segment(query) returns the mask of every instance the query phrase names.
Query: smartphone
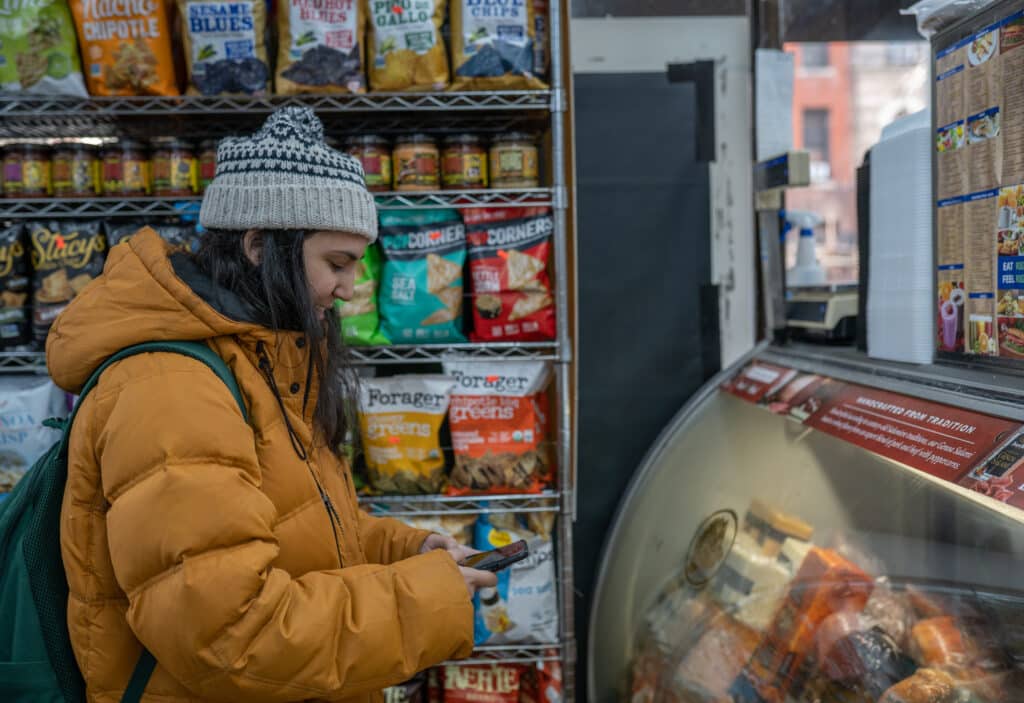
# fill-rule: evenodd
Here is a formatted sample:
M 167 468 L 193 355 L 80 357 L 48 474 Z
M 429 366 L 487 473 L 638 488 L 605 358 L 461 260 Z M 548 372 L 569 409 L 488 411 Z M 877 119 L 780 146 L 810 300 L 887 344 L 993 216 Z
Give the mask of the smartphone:
M 506 546 L 473 555 L 459 562 L 459 566 L 493 572 L 498 572 L 530 556 L 527 541 L 521 540 Z

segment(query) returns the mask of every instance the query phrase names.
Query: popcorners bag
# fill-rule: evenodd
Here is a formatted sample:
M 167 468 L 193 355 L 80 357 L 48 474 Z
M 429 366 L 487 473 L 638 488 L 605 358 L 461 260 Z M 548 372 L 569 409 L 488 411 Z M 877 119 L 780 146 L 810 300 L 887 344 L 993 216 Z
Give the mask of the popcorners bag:
M 353 296 L 350 301 L 337 301 L 335 307 L 339 316 L 343 341 L 348 345 L 377 346 L 390 344 L 381 331 L 378 304 L 378 293 L 381 277 L 381 254 L 377 245 L 370 245 L 358 265 Z
M 447 413 L 453 381 L 442 376 L 405 375 L 375 379 L 364 379 L 361 384 L 361 399 L 359 415 L 362 444 L 369 480 L 375 489 L 386 493 L 409 494 L 428 494 L 440 492 L 444 482 L 445 459 L 440 442 L 440 430 Z
M 510 516 L 483 515 L 477 520 L 475 548 L 484 552 L 526 539 L 530 552 L 529 557 L 498 573 L 498 587 L 481 589 L 474 598 L 475 610 L 475 645 L 542 644 L 557 642 L 558 636 L 558 614 L 553 544 L 550 538 L 545 538 L 523 527 Z
M 0 14 L 0 91 L 34 94 L 51 94 L 87 97 L 79 56 L 74 24 L 66 0 L 43 0 L 39 2 L 22 2 L 5 5 L 9 9 Z
M 307 93 L 364 93 L 366 89 L 364 58 L 365 52 L 365 12 L 362 0 L 283 0 L 277 5 L 279 45 L 276 84 L 276 93 L 284 95 Z
M 458 343 L 466 341 L 462 331 L 462 312 L 464 295 L 463 270 L 466 255 L 465 228 L 457 212 L 453 210 L 414 210 L 410 211 L 383 211 L 380 216 L 380 240 L 384 261 L 379 301 L 383 335 L 394 344 L 435 343 Z
M 451 15 L 453 90 L 496 90 L 543 89 L 547 87 L 537 76 L 540 69 L 535 66 L 535 46 L 536 38 L 535 9 L 532 0 L 503 3 L 499 6 L 478 0 L 452 0 Z

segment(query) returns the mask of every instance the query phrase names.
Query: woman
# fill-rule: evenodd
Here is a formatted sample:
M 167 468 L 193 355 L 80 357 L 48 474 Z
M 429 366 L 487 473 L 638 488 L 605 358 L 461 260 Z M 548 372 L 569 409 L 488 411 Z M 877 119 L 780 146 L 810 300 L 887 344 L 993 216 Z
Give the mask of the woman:
M 143 700 L 160 702 L 362 700 L 446 659 L 468 656 L 472 648 L 472 594 L 477 587 L 495 584 L 494 575 L 456 566 L 469 552 L 448 538 L 410 528 L 394 520 L 369 517 L 360 510 L 340 447 L 352 430 L 353 372 L 342 363 L 338 325 L 331 311 L 334 299 L 351 297 L 359 259 L 377 234 L 376 209 L 358 162 L 325 146 L 320 121 L 306 108 L 287 108 L 274 114 L 254 137 L 227 139 L 218 148 L 217 175 L 203 202 L 200 219 L 208 232 L 197 256 L 171 252 L 159 236 L 147 228 L 111 251 L 103 275 L 81 294 L 55 322 L 47 342 L 48 366 L 58 386 L 75 393 L 105 358 L 134 343 L 162 340 L 203 340 L 228 363 L 242 390 L 250 418 L 247 424 L 226 386 L 199 362 L 172 353 L 142 354 L 112 365 L 86 399 L 73 428 L 62 520 L 62 552 L 70 586 L 69 625 L 72 642 L 92 702 L 119 701 L 143 646 L 158 659 Z

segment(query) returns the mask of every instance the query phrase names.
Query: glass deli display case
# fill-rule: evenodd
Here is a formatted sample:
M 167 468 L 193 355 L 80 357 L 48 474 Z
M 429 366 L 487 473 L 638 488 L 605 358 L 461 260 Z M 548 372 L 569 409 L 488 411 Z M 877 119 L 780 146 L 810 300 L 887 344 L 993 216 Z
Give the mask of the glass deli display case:
M 704 387 L 664 431 L 638 471 L 616 517 L 601 563 L 589 638 L 588 665 L 590 700 L 804 703 L 986 703 L 1024 701 L 1024 473 L 1024 394 L 1020 381 L 979 371 L 885 364 L 839 348 L 763 347 Z

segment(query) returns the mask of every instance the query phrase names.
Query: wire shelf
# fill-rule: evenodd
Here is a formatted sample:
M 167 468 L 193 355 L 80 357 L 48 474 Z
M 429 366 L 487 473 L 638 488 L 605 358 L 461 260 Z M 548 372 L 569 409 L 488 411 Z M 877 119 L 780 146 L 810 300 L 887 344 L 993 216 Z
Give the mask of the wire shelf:
M 71 198 L 0 199 L 0 219 L 73 218 L 97 217 L 108 218 L 143 217 L 170 217 L 185 214 L 197 214 L 201 197 L 169 198 L 125 198 L 98 197 L 94 198 Z M 392 210 L 411 208 L 425 209 L 494 207 L 507 206 L 550 206 L 552 202 L 552 190 L 547 188 L 512 190 L 438 191 L 424 192 L 393 192 L 376 194 L 375 198 L 379 209 Z
M 458 661 L 445 662 L 450 665 L 489 664 L 496 663 L 513 663 L 528 664 L 543 661 L 558 661 L 561 656 L 563 645 L 559 643 L 555 644 L 506 646 L 484 646 L 476 648 L 469 659 Z
M 47 373 L 45 353 L 41 352 L 0 352 L 0 373 L 34 373 L 43 374 Z
M 414 363 L 439 363 L 453 356 L 459 356 L 460 360 L 485 362 L 504 360 L 540 360 L 559 361 L 557 344 L 553 342 L 534 343 L 472 344 L 432 345 L 400 345 L 376 347 L 351 347 L 350 351 L 355 363 L 362 364 L 380 365 Z
M 541 494 L 481 496 L 461 496 L 457 497 L 432 495 L 420 496 L 360 496 L 359 502 L 374 514 L 395 517 L 407 517 L 449 515 L 474 515 L 511 512 L 520 513 L 558 512 L 560 494 L 555 491 L 546 491 Z

